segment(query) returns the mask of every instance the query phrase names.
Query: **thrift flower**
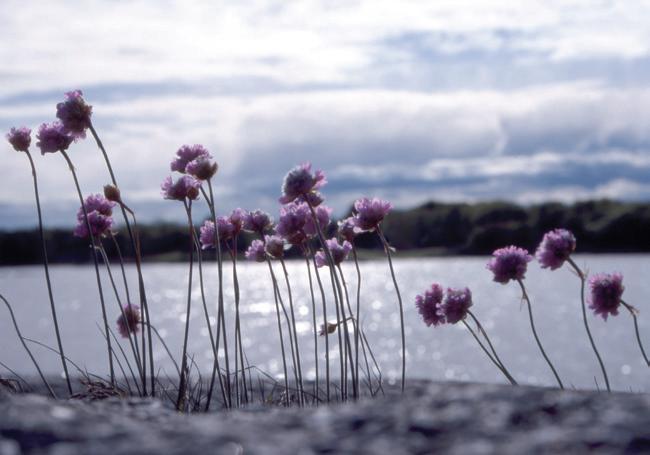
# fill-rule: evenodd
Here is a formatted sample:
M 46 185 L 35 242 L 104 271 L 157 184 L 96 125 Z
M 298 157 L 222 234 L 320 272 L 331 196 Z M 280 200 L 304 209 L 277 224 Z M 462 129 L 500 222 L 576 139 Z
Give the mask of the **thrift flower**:
M 101 237 L 109 233 L 113 223 L 113 220 L 111 216 L 104 215 L 98 211 L 95 210 L 88 213 L 88 219 L 93 237 Z M 84 238 L 88 237 L 88 230 L 85 218 L 82 212 L 81 218 L 78 221 L 73 233 L 77 237 Z
M 117 320 L 117 324 L 118 330 L 121 336 L 125 338 L 129 338 L 129 333 L 137 333 L 139 326 L 141 322 L 140 312 L 140 308 L 136 305 L 130 303 L 123 307 L 123 314 L 120 314 Z
M 320 205 L 314 209 L 321 231 L 325 234 L 330 222 L 330 216 L 332 212 L 332 209 L 328 207 Z M 310 237 L 314 237 L 318 234 L 318 230 L 313 218 L 309 212 L 308 206 L 306 210 L 309 215 L 305 218 L 305 222 L 303 230 L 305 234 Z
M 353 219 L 356 226 L 358 228 L 362 231 L 372 231 L 377 228 L 392 208 L 392 204 L 390 202 L 376 198 L 361 198 L 354 203 L 354 208 L 356 212 Z
M 304 202 L 313 207 L 317 207 L 324 202 L 324 199 L 322 195 L 318 192 L 314 191 L 302 196 L 298 199 L 303 202 Z
M 355 238 L 357 234 L 356 226 L 354 222 L 353 217 L 348 217 L 338 223 L 338 233 L 341 238 L 348 241 L 352 243 Z
M 256 238 L 251 244 L 247 250 L 245 254 L 246 259 L 252 261 L 258 262 L 262 262 L 266 261 L 266 256 L 264 242 Z
M 76 139 L 86 137 L 85 130 L 91 126 L 92 106 L 87 104 L 83 98 L 82 90 L 74 90 L 65 94 L 66 99 L 62 102 L 57 104 L 57 111 L 56 116 L 62 123 L 64 132 Z
M 274 235 L 270 236 L 266 235 L 265 238 L 265 250 L 268 255 L 275 259 L 283 258 L 284 253 L 284 242 L 283 238 L 278 235 Z
M 589 285 L 591 289 L 591 293 L 589 301 L 589 307 L 594 310 L 595 315 L 601 315 L 605 321 L 610 313 L 614 316 L 618 315 L 618 309 L 621 303 L 621 298 L 625 288 L 622 283 L 623 277 L 620 273 L 603 273 L 592 276 L 589 280 Z
M 448 288 L 446 297 L 441 306 L 442 313 L 448 323 L 454 324 L 462 320 L 467 316 L 469 309 L 472 305 L 472 298 L 470 288 L 458 289 Z
M 305 163 L 291 169 L 284 178 L 282 189 L 283 196 L 278 200 L 283 204 L 287 204 L 300 197 L 305 197 L 310 198 L 309 194 L 322 187 L 327 182 L 324 173 L 319 170 L 311 173 L 311 163 Z
M 556 229 L 546 233 L 537 249 L 535 255 L 542 268 L 549 268 L 553 270 L 560 268 L 573 252 L 576 247 L 576 238 L 571 232 L 565 229 Z
M 199 195 L 200 182 L 193 177 L 185 175 L 185 176 L 180 177 L 175 183 L 170 175 L 162 183 L 161 188 L 164 199 L 184 201 L 185 199 L 196 200 Z
M 352 249 L 352 245 L 346 240 L 341 245 L 335 237 L 325 241 L 331 255 L 335 266 L 338 265 L 344 261 L 348 256 Z M 322 250 L 316 253 L 315 258 L 317 267 L 322 267 L 328 265 L 326 253 Z
M 172 171 L 176 171 L 182 173 L 187 173 L 186 166 L 192 161 L 200 157 L 207 159 L 213 158 L 206 148 L 198 144 L 194 145 L 184 145 L 179 148 L 176 153 L 176 158 L 171 162 L 170 167 Z
M 199 156 L 199 157 L 189 162 L 185 167 L 185 172 L 191 175 L 200 180 L 207 180 L 214 176 L 218 169 L 218 164 L 210 159 L 209 157 L 203 156 Z
M 215 233 L 214 224 L 212 221 L 206 220 L 200 228 L 200 234 L 199 238 L 202 248 L 202 249 L 206 249 L 215 247 Z
M 248 212 L 244 218 L 243 230 L 257 233 L 261 235 L 266 231 L 271 229 L 273 222 L 271 218 L 267 213 L 260 210 L 253 210 L 255 211 Z
M 231 213 L 229 217 L 229 221 L 232 226 L 232 236 L 234 237 L 239 235 L 243 229 L 244 224 L 248 214 L 245 210 L 240 208 L 235 208 Z
M 494 276 L 493 281 L 505 284 L 511 280 L 520 280 L 524 278 L 527 270 L 527 263 L 532 260 L 532 256 L 524 249 L 513 246 L 509 246 L 504 248 L 498 249 L 493 252 L 493 258 L 487 263 L 487 268 L 493 272 Z
M 309 209 L 305 204 L 289 204 L 281 208 L 279 220 L 276 227 L 276 232 L 284 238 L 289 243 L 293 245 L 300 245 L 307 240 L 307 235 L 304 230 L 307 219 L 311 217 Z
M 87 212 L 89 213 L 93 211 L 96 211 L 105 216 L 112 216 L 113 210 L 115 203 L 109 200 L 103 196 L 99 194 L 90 194 L 84 201 L 84 206 Z M 84 210 L 80 207 L 77 213 L 77 220 L 84 220 Z
M 7 135 L 6 133 L 6 138 L 16 151 L 27 152 L 31 143 L 31 129 L 26 127 L 22 127 L 18 128 L 12 127 Z
M 415 301 L 419 313 L 427 326 L 445 324 L 445 318 L 440 307 L 443 299 L 443 289 L 439 284 L 435 283 L 431 285 L 431 289 L 426 291 L 423 295 L 417 295 Z
M 70 145 L 73 141 L 73 137 L 67 134 L 64 129 L 62 124 L 58 122 L 54 122 L 50 124 L 42 124 L 39 128 L 36 136 L 38 140 L 36 144 L 41 150 L 41 154 L 58 152 L 67 150 Z

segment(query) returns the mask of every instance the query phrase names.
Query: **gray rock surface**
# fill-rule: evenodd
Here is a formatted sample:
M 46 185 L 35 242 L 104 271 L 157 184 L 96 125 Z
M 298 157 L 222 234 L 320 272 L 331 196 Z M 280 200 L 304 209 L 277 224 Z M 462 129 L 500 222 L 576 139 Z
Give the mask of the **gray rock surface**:
M 560 391 L 552 389 L 474 384 L 434 383 L 421 381 L 412 383 L 404 396 L 392 390 L 384 397 L 352 403 L 302 409 L 270 407 L 256 407 L 244 410 L 190 416 L 178 414 L 160 401 L 136 399 L 110 399 L 89 403 L 77 400 L 57 401 L 37 395 L 0 394 L 0 455 L 20 454 L 160 454 L 213 453 L 236 454 L 386 453 L 517 454 L 553 453 L 650 453 L 650 396 L 641 394 Z

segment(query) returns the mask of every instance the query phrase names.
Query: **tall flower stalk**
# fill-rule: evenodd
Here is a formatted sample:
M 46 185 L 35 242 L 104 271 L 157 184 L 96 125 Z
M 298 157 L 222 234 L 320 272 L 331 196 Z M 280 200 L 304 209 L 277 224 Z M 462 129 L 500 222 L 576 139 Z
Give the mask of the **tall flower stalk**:
M 313 282 L 311 270 L 311 266 L 306 248 L 302 247 L 302 251 L 307 269 L 309 287 L 312 306 L 312 327 L 314 343 L 314 354 L 315 376 L 314 391 L 315 403 L 319 403 L 319 365 L 318 344 L 317 319 L 316 303 Z M 327 373 L 329 383 L 329 370 Z M 328 352 L 326 357 L 329 357 Z
M 45 239 L 43 225 L 36 169 L 33 159 L 29 151 L 29 147 L 31 143 L 31 130 L 27 128 L 24 127 L 20 128 L 12 128 L 6 136 L 7 139 L 16 151 L 24 152 L 29 161 L 33 180 L 33 185 L 39 225 L 39 235 L 41 242 L 43 258 L 43 263 L 48 294 L 56 338 L 60 357 L 69 394 L 72 394 L 72 388 L 61 336 L 59 327 L 50 274 L 49 271 L 49 264 Z
M 629 311 L 633 319 L 634 326 L 636 339 L 642 355 L 646 365 L 650 367 L 650 360 L 647 355 L 642 342 L 639 330 L 637 316 L 638 311 L 636 308 L 622 300 L 621 299 L 621 304 Z

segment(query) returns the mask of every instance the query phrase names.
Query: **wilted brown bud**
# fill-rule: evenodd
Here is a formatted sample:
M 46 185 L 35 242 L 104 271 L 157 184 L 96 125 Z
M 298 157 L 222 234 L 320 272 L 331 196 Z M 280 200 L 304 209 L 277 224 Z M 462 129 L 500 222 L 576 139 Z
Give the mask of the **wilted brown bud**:
M 338 324 L 336 324 L 328 322 L 327 325 L 327 334 L 331 334 L 335 332 L 338 326 Z M 326 332 L 325 331 L 325 325 L 321 323 L 319 334 L 319 336 L 324 336 Z
M 110 201 L 118 203 L 121 203 L 121 195 L 120 191 L 116 186 L 109 184 L 104 186 L 104 196 Z

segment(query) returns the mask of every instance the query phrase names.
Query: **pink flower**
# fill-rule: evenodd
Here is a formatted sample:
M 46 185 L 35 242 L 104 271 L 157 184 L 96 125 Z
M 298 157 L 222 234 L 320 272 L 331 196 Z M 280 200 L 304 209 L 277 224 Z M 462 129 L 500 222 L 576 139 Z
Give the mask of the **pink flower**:
M 504 248 L 498 249 L 493 252 L 493 258 L 487 263 L 487 268 L 493 272 L 494 276 L 493 281 L 505 284 L 512 280 L 519 280 L 524 279 L 527 268 L 527 263 L 532 260 L 532 256 L 524 249 L 513 246 L 509 246 Z
M 82 139 L 86 137 L 86 131 L 91 125 L 92 106 L 87 104 L 83 98 L 82 90 L 74 90 L 65 94 L 66 99 L 62 102 L 57 104 L 56 108 L 57 110 L 56 116 L 62 123 L 64 132 L 76 139 L 80 138 Z
M 213 161 L 209 158 L 204 156 L 199 156 L 199 157 L 189 162 L 185 167 L 185 172 L 190 175 L 191 175 L 200 180 L 207 180 L 213 177 L 216 173 L 218 169 L 217 163 Z
M 321 205 L 314 209 L 319 226 L 320 226 L 321 232 L 326 233 L 328 227 L 330 223 L 330 217 L 332 212 L 331 208 Z M 308 207 L 306 207 L 306 213 L 310 213 L 305 217 L 305 223 L 303 229 L 304 233 L 309 237 L 314 237 L 318 235 L 318 230 L 313 218 L 310 212 Z
M 565 229 L 556 229 L 546 233 L 536 251 L 535 255 L 542 268 L 549 268 L 553 270 L 560 268 L 575 250 L 576 246 L 576 238 L 571 232 Z
M 291 203 L 286 205 L 280 209 L 280 216 L 276 228 L 276 232 L 284 238 L 289 244 L 296 245 L 302 245 L 308 238 L 305 232 L 305 225 L 307 221 L 311 216 L 308 207 L 304 204 Z
M 300 197 L 310 198 L 309 194 L 317 190 L 327 183 L 323 171 L 317 170 L 312 175 L 310 163 L 305 163 L 291 169 L 286 175 L 283 182 L 282 189 L 283 196 L 278 200 L 283 204 L 287 204 Z
M 284 242 L 283 238 L 278 235 L 274 235 L 270 236 L 266 235 L 265 238 L 265 250 L 268 255 L 275 259 L 283 258 L 284 253 Z
M 18 128 L 12 127 L 7 135 L 6 133 L 6 138 L 16 151 L 27 152 L 31 143 L 31 129 L 26 127 L 22 127 Z
M 352 245 L 346 240 L 341 245 L 336 238 L 332 238 L 326 241 L 326 245 L 330 252 L 335 266 L 341 264 L 348 256 L 352 249 Z M 321 250 L 316 253 L 315 258 L 317 267 L 329 266 L 325 252 Z
M 341 238 L 350 242 L 353 242 L 358 233 L 358 229 L 354 222 L 353 217 L 348 217 L 338 223 L 338 233 Z
M 265 212 L 258 210 L 253 210 L 255 211 L 248 212 L 244 219 L 244 223 L 243 228 L 245 231 L 258 233 L 259 235 L 264 234 L 264 232 L 271 229 L 273 222 L 272 218 Z
M 354 207 L 356 212 L 353 219 L 356 227 L 362 231 L 372 231 L 377 228 L 392 208 L 392 204 L 390 202 L 376 198 L 361 198 L 355 202 Z
M 229 217 L 229 221 L 232 226 L 233 231 L 232 233 L 233 237 L 238 236 L 241 232 L 248 215 L 246 211 L 240 208 L 235 208 L 231 213 Z
M 264 242 L 256 238 L 251 244 L 247 250 L 245 254 L 246 259 L 251 261 L 258 262 L 262 262 L 266 261 L 266 257 L 265 248 Z
M 93 237 L 98 238 L 106 235 L 109 233 L 113 223 L 112 217 L 103 214 L 96 210 L 95 210 L 88 213 L 88 223 L 90 226 Z M 88 230 L 84 214 L 82 211 L 80 219 L 78 216 L 77 224 L 72 233 L 77 237 L 84 238 L 88 237 Z
M 123 307 L 123 313 L 118 317 L 117 322 L 118 331 L 122 337 L 127 338 L 129 337 L 129 333 L 137 333 L 141 321 L 140 308 L 136 305 L 130 303 Z
M 589 280 L 589 284 L 591 291 L 589 302 L 589 307 L 594 310 L 594 313 L 601 316 L 606 321 L 609 314 L 614 316 L 618 315 L 618 309 L 621 303 L 621 298 L 625 288 L 622 283 L 623 277 L 622 273 L 602 273 L 592 276 Z
M 454 324 L 464 319 L 467 315 L 472 304 L 472 298 L 471 291 L 467 288 L 459 289 L 448 288 L 446 297 L 443 304 L 441 306 L 441 311 L 448 323 Z
M 41 154 L 58 152 L 59 151 L 66 151 L 75 138 L 66 133 L 62 124 L 58 122 L 54 122 L 50 124 L 42 124 L 39 128 L 36 137 L 39 141 L 35 144 L 41 149 Z
M 170 175 L 163 181 L 161 188 L 164 199 L 173 200 L 185 201 L 186 199 L 191 200 L 196 200 L 199 195 L 200 182 L 192 176 L 183 175 L 175 183 Z
M 211 159 L 212 157 L 206 148 L 199 144 L 193 145 L 184 145 L 179 148 L 176 153 L 176 158 L 171 162 L 170 167 L 172 171 L 176 171 L 182 173 L 188 172 L 186 168 L 190 162 L 199 158 Z M 192 169 L 197 170 L 198 164 Z
M 441 304 L 443 297 L 443 288 L 438 284 L 434 282 L 429 290 L 425 291 L 424 295 L 417 295 L 415 301 L 419 313 L 427 326 L 444 324 L 446 321 L 441 309 Z

